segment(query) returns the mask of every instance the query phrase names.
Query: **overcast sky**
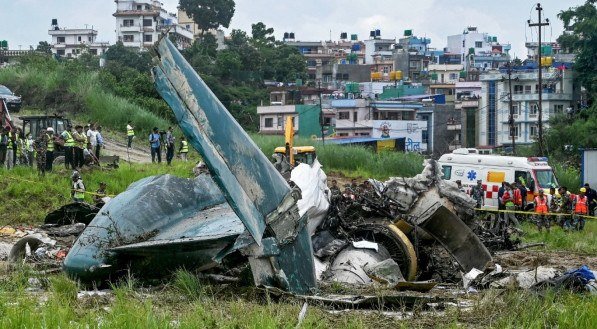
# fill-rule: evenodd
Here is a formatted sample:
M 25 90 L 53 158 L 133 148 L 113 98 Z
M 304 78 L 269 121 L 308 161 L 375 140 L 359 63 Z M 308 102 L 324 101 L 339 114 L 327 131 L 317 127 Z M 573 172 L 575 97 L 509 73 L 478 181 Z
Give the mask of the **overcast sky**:
M 250 32 L 251 24 L 260 21 L 275 29 L 276 38 L 281 39 L 284 32 L 295 32 L 297 40 L 321 40 L 338 39 L 340 33 L 358 34 L 360 39 L 367 38 L 371 29 L 380 29 L 383 38 L 401 37 L 405 29 L 413 29 L 416 36 L 426 36 L 432 39 L 431 47 L 442 49 L 446 46 L 446 36 L 461 33 L 466 26 L 477 26 L 478 30 L 498 37 L 498 41 L 512 43 L 513 53 L 523 59 L 526 55 L 524 40 L 537 41 L 536 27 L 531 31 L 526 25 L 527 19 L 537 20 L 537 13 L 533 8 L 537 1 L 519 0 L 326 0 L 236 0 L 236 11 L 230 28 L 237 28 Z M 112 15 L 116 5 L 113 0 L 1 0 L 0 13 L 0 40 L 8 40 L 11 49 L 27 48 L 43 40 L 50 41 L 47 31 L 53 18 L 58 18 L 60 27 L 77 28 L 92 26 L 100 32 L 97 40 L 115 42 L 115 19 Z M 554 41 L 562 30 L 562 24 L 556 14 L 564 9 L 582 4 L 585 0 L 542 0 L 544 14 L 552 23 L 544 35 L 547 41 Z M 178 0 L 162 0 L 168 10 L 175 13 Z

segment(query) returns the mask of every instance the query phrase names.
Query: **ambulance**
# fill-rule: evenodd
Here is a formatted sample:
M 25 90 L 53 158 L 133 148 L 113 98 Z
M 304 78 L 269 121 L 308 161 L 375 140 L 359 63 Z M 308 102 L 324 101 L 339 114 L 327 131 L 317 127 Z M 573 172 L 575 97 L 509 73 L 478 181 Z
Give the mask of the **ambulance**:
M 548 193 L 550 187 L 559 187 L 556 178 L 552 169 L 548 164 L 546 157 L 520 157 L 480 154 L 477 149 L 467 148 L 455 149 L 452 153 L 442 155 L 438 162 L 442 167 L 444 180 L 455 181 L 460 180 L 466 192 L 470 192 L 471 188 L 477 184 L 477 180 L 481 180 L 485 196 L 485 207 L 492 208 L 498 208 L 498 192 L 502 182 L 524 182 L 528 192 L 526 198 L 528 204 L 532 204 L 535 196 L 541 188 Z

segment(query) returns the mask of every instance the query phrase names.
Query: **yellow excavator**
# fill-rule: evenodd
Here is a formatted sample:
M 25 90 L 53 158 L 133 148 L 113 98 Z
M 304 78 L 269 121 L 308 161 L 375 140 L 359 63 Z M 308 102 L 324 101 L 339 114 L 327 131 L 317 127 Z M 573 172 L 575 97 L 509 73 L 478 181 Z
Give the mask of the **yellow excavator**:
M 316 158 L 316 151 L 314 146 L 293 146 L 294 137 L 293 116 L 286 117 L 285 128 L 285 146 L 276 147 L 274 151 L 274 156 L 283 160 L 290 164 L 290 169 L 301 163 L 305 163 L 311 166 Z

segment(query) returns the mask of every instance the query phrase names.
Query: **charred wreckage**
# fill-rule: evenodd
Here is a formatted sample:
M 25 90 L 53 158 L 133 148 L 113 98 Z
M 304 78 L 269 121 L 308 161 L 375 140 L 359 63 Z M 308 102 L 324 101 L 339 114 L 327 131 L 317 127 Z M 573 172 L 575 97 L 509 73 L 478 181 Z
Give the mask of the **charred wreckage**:
M 441 179 L 441 170 L 435 161 L 427 160 L 422 173 L 412 178 L 393 178 L 385 182 L 370 180 L 359 194 L 346 197 L 329 191 L 320 163 L 298 165 L 292 171 L 289 184 L 276 169 L 167 38 L 162 38 L 157 45 L 153 74 L 157 90 L 173 110 L 180 127 L 191 145 L 200 153 L 211 174 L 201 174 L 192 180 L 166 175 L 149 177 L 134 183 L 102 207 L 75 242 L 63 262 L 63 271 L 82 282 L 95 283 L 112 280 L 130 271 L 139 276 L 156 277 L 165 275 L 179 268 L 207 272 L 249 265 L 255 285 L 298 295 L 312 295 L 318 291 L 318 282 L 334 281 L 360 285 L 379 282 L 398 287 L 408 287 L 426 280 L 454 281 L 472 270 L 491 271 L 493 264 L 491 253 L 483 242 L 501 238 L 483 229 L 474 219 L 474 201 L 453 183 Z

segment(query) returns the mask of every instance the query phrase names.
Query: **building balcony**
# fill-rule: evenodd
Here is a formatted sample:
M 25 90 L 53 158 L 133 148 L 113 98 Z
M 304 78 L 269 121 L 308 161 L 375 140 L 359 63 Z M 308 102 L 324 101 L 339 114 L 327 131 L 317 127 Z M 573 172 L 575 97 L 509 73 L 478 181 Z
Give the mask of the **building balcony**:
M 478 108 L 479 104 L 479 101 L 475 99 L 476 100 L 466 100 L 456 101 L 455 105 L 455 109 L 472 108 Z
M 261 115 L 266 114 L 292 114 L 296 113 L 296 109 L 295 105 L 273 105 L 269 106 L 258 106 L 257 109 L 257 114 Z
M 115 17 L 121 17 L 140 16 L 159 16 L 160 12 L 160 10 L 152 9 L 148 10 L 118 10 L 112 15 Z
M 126 25 L 120 24 L 120 31 L 123 32 L 140 32 L 142 31 L 142 27 L 139 25 Z
M 545 101 L 552 101 L 556 100 L 569 101 L 573 101 L 573 95 L 569 93 L 553 92 L 542 92 L 542 99 Z M 517 102 L 524 101 L 538 101 L 539 95 L 538 93 L 530 93 L 526 94 L 512 94 L 512 100 Z M 508 93 L 502 93 L 502 99 L 501 97 L 502 102 L 509 102 Z
M 367 100 L 363 99 L 337 99 L 339 100 L 333 99 L 330 105 L 334 108 L 362 108 L 367 106 Z

